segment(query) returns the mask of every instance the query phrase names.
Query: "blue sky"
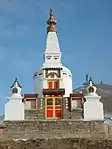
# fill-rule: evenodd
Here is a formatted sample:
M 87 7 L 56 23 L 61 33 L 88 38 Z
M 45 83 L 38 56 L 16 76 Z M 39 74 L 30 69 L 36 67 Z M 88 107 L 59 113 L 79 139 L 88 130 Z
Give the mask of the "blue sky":
M 4 103 L 6 102 L 6 98 L 10 93 L 10 86 L 13 82 L 15 77 L 19 77 L 18 78 L 20 82 L 23 87 L 23 93 L 32 93 L 34 87 L 33 78 L 33 74 L 43 63 L 43 53 L 45 49 L 46 35 L 46 22 L 49 16 L 49 9 L 52 8 L 58 23 L 57 25 L 58 35 L 59 38 L 61 51 L 63 52 L 63 63 L 70 68 L 73 74 L 73 86 L 76 87 L 81 84 L 84 80 L 85 74 L 87 73 L 92 77 L 95 82 L 100 82 L 101 79 L 106 83 L 112 84 L 112 8 L 112 0 L 52 0 L 0 0 L 0 65 L 0 111 L 3 112 L 4 108 Z

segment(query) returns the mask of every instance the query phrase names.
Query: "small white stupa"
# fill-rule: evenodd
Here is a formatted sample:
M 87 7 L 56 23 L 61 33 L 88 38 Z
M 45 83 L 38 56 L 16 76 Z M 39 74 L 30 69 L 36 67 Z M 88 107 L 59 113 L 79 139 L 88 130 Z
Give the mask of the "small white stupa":
M 96 92 L 97 88 L 93 85 L 93 83 L 91 79 L 89 82 L 89 86 L 85 89 L 87 89 L 87 93 L 85 97 L 86 100 L 84 104 L 84 120 L 89 120 L 87 121 L 94 120 L 104 120 L 104 114 L 103 107 L 103 103 L 101 102 L 100 101 L 101 96 L 98 96 Z
M 18 78 L 16 78 L 12 86 L 11 87 L 12 93 L 11 97 L 7 97 L 8 101 L 5 105 L 5 119 L 3 120 L 11 120 L 9 121 L 18 120 L 24 120 L 24 103 L 22 102 L 23 96 L 21 94 L 21 90 L 22 88 L 17 79 Z

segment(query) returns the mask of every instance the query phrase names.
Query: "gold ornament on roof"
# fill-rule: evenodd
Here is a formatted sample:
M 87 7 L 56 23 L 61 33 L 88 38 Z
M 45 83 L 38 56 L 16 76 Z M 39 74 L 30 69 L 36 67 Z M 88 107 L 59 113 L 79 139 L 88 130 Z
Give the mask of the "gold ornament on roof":
M 94 92 L 94 88 L 92 87 L 93 86 L 89 87 L 89 93 L 90 93 Z
M 16 87 L 12 89 L 12 93 L 18 93 L 18 89 Z
M 50 17 L 47 22 L 47 23 L 49 26 L 47 28 L 47 32 L 56 32 L 56 26 L 55 26 L 57 22 L 56 21 L 53 14 L 52 9 L 50 9 L 50 15 L 49 13 Z

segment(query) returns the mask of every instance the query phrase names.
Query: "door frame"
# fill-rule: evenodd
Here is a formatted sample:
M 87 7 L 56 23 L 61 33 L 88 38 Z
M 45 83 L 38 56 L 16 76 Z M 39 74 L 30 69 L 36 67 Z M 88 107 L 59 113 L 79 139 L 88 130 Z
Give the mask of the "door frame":
M 48 79 L 47 82 L 48 89 L 52 89 L 56 89 L 59 88 L 60 84 L 59 83 L 59 79 Z M 50 88 L 49 86 L 49 82 L 53 83 L 52 84 L 52 87 Z M 57 87 L 55 87 L 55 83 L 57 83 Z
M 45 98 L 45 118 L 48 119 L 62 119 L 62 106 L 63 108 L 62 103 L 62 97 L 57 96 L 59 97 L 55 96 L 48 96 L 46 97 Z M 52 106 L 51 111 L 53 108 L 53 117 L 47 117 L 47 112 L 48 108 L 46 107 L 50 106 L 48 107 Z M 56 107 L 55 101 L 57 101 L 55 100 L 59 98 L 60 99 L 61 97 L 61 105 L 60 103 L 59 108 L 57 108 Z M 61 111 L 61 117 L 57 117 L 55 116 L 56 112 L 56 109 Z M 52 98 L 53 102 L 53 104 L 51 105 L 47 105 L 47 100 L 50 99 Z M 58 107 L 58 104 L 57 106 Z

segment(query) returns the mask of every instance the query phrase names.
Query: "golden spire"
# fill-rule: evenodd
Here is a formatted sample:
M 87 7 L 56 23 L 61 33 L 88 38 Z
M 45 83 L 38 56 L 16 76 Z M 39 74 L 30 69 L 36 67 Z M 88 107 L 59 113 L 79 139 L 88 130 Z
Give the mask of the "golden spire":
M 50 15 L 49 13 L 50 17 L 47 22 L 47 23 L 49 26 L 47 28 L 47 34 L 50 30 L 50 32 L 56 32 L 56 26 L 55 26 L 57 22 L 56 21 L 52 12 L 52 9 L 50 9 Z

